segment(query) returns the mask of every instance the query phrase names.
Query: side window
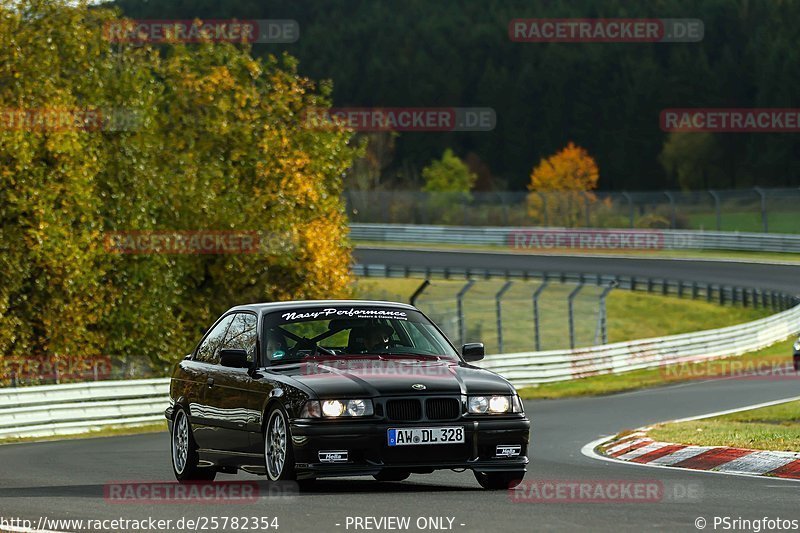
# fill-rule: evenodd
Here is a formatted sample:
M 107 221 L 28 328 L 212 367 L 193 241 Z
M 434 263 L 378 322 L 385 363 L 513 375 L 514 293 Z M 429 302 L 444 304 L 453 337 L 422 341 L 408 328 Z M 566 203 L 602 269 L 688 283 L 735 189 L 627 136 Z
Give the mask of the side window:
M 218 353 L 223 341 L 226 332 L 235 315 L 229 315 L 219 322 L 205 338 L 199 347 L 195 356 L 195 360 L 207 363 L 215 364 L 219 362 Z
M 236 313 L 227 332 L 222 347 L 228 349 L 244 349 L 248 355 L 248 361 L 253 362 L 255 355 L 256 337 L 257 339 L 256 328 L 257 320 L 255 315 L 248 313 Z

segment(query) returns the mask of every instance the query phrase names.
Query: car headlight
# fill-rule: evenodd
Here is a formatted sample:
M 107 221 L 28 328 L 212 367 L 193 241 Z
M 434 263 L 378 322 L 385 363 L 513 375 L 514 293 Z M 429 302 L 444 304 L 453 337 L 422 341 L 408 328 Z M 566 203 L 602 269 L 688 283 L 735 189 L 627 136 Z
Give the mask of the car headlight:
M 324 416 L 329 418 L 371 416 L 374 412 L 372 400 L 368 399 L 354 399 L 350 400 L 313 400 L 306 402 L 300 414 L 301 418 L 319 418 Z
M 468 400 L 468 410 L 470 414 L 494 414 L 517 413 L 522 412 L 521 403 L 516 395 L 512 396 L 508 395 L 493 395 L 489 396 L 470 396 Z

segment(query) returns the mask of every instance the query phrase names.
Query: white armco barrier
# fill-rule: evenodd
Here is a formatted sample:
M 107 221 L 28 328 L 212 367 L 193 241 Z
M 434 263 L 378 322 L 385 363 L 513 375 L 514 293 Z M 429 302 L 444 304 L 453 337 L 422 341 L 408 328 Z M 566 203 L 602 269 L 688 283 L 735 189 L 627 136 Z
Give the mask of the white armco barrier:
M 168 404 L 169 378 L 122 381 L 105 381 L 68 384 L 0 389 L 0 438 L 19 437 L 40 437 L 82 433 L 110 426 L 134 426 L 165 420 L 164 411 Z
M 712 330 L 569 350 L 490 355 L 477 364 L 502 375 L 518 386 L 570 380 L 595 375 L 658 367 L 678 363 L 703 361 L 738 355 L 765 347 L 787 338 L 800 330 L 800 305 L 791 309 L 753 322 Z M 168 405 L 169 378 L 158 379 L 100 382 L 0 389 L 0 439 L 12 437 L 38 437 L 82 433 L 110 426 L 135 426 L 164 420 L 164 411 Z
M 800 305 L 777 314 L 751 322 L 718 329 L 575 349 L 492 355 L 477 364 L 500 374 L 517 386 L 529 385 L 568 380 L 597 375 L 660 367 L 671 364 L 699 362 L 733 356 L 760 349 L 785 339 L 800 331 Z
M 517 227 L 443 226 L 403 224 L 371 224 L 351 223 L 350 228 L 351 240 L 390 243 L 451 244 L 487 245 L 500 246 L 518 250 L 576 249 L 597 251 L 627 249 L 636 250 L 729 250 L 800 253 L 800 235 L 792 234 L 701 231 L 695 230 L 663 230 Z

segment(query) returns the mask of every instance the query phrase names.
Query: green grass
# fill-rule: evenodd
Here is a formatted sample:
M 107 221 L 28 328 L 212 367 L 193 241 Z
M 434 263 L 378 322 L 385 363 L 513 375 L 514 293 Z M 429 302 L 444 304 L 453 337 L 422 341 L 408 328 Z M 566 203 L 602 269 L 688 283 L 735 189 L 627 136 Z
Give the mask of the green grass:
M 105 428 L 88 432 L 75 434 L 38 437 L 10 437 L 0 438 L 0 444 L 9 444 L 29 442 L 40 442 L 60 440 L 79 439 L 120 436 L 148 433 L 167 432 L 167 425 L 166 421 L 130 427 L 120 426 L 112 426 Z
M 722 260 L 734 260 L 756 262 L 781 262 L 800 263 L 800 254 L 775 252 L 758 252 L 715 250 L 592 250 L 570 249 L 530 250 L 516 250 L 505 245 L 431 244 L 423 246 L 413 243 L 393 243 L 366 241 L 356 241 L 356 245 L 380 248 L 408 248 L 428 250 L 454 250 L 477 251 L 506 252 L 535 255 L 565 255 L 606 256 L 689 259 Z
M 721 231 L 756 232 L 763 232 L 763 224 L 760 209 L 748 212 L 723 212 L 721 218 Z M 785 211 L 768 212 L 768 228 L 771 233 L 800 233 L 800 219 L 797 212 Z M 689 223 L 693 229 L 704 229 L 708 231 L 716 231 L 717 223 L 715 212 L 689 215 Z
M 648 432 L 649 436 L 659 441 L 706 446 L 728 446 L 751 449 L 800 452 L 800 400 L 767 407 L 739 412 L 712 418 L 694 421 L 660 424 Z
M 518 391 L 523 399 L 545 399 L 569 397 L 604 395 L 678 383 L 722 375 L 731 368 L 762 368 L 762 365 L 783 365 L 791 362 L 792 344 L 795 338 L 792 338 L 763 349 L 736 357 L 706 363 L 673 365 L 656 369 L 639 370 L 617 374 L 608 374 L 567 381 L 522 388 Z M 765 380 L 764 385 L 769 386 L 769 382 Z
M 717 328 L 754 320 L 771 314 L 769 310 L 726 306 L 700 301 L 616 289 L 607 298 L 607 314 L 608 342 L 619 342 Z M 505 293 L 502 302 L 504 353 L 531 351 L 535 349 L 533 323 L 532 293 L 540 284 L 519 280 Z M 500 280 L 479 280 L 469 291 L 464 300 L 466 342 L 485 342 L 487 353 L 499 353 L 495 296 L 506 281 Z M 540 301 L 540 318 L 541 350 L 569 348 L 569 334 L 567 296 L 575 285 L 551 283 L 542 294 Z M 417 305 L 437 323 L 454 341 L 458 341 L 456 314 L 456 295 L 465 282 L 461 280 L 434 280 L 417 301 Z M 586 285 L 575 302 L 575 327 L 577 346 L 589 346 L 596 343 L 599 287 Z M 363 298 L 393 300 L 406 302 L 423 280 L 417 279 L 393 278 L 382 279 L 362 278 L 356 282 L 356 293 Z

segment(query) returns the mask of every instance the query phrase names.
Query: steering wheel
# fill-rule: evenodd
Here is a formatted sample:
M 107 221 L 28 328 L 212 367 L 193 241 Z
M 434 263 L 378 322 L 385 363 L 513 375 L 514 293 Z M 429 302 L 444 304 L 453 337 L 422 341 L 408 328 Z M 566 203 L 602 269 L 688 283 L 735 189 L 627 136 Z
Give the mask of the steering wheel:
M 290 354 L 295 358 L 299 352 L 304 351 L 311 351 L 312 355 L 318 353 L 322 353 L 328 355 L 335 355 L 335 352 L 323 346 L 318 345 L 312 341 L 308 339 L 304 339 L 298 342 L 292 349 Z

